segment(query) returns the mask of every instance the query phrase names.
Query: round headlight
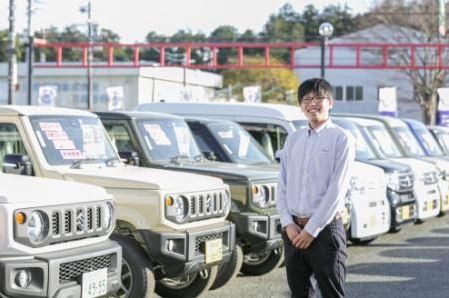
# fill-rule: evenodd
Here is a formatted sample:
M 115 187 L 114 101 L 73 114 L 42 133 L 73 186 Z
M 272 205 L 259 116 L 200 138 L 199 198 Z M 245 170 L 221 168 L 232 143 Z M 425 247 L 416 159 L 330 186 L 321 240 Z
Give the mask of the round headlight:
M 105 227 L 106 229 L 110 229 L 113 223 L 113 216 L 114 208 L 112 203 L 108 202 L 107 201 L 106 207 L 104 212 L 105 212 L 104 216 L 105 222 Z
M 187 209 L 188 205 L 186 201 L 182 196 L 178 196 L 174 201 L 175 213 L 176 220 L 180 222 L 184 220 L 187 215 Z
M 29 217 L 27 228 L 29 240 L 33 243 L 37 243 L 42 241 L 48 234 L 49 224 L 47 215 L 42 212 L 38 211 L 33 211 Z

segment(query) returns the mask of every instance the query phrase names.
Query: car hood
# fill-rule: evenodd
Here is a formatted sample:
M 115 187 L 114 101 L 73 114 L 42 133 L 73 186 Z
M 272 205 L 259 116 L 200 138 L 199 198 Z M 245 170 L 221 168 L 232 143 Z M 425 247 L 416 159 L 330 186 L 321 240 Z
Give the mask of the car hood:
M 448 160 L 437 157 L 434 157 L 428 156 L 424 158 L 423 159 L 430 162 L 436 166 L 438 170 L 443 171 L 444 171 L 447 173 L 449 173 L 449 162 Z
M 355 160 L 352 170 L 352 176 L 356 176 L 359 180 L 363 180 L 365 183 L 370 184 L 380 184 L 385 183 L 386 180 L 384 172 L 381 168 L 376 166 L 356 161 Z
M 435 171 L 437 171 L 436 167 L 429 162 L 422 160 L 414 158 L 397 158 L 392 160 L 406 164 L 411 167 L 413 172 L 416 173 L 425 173 Z
M 71 204 L 76 203 L 97 201 L 111 198 L 103 188 L 91 185 L 84 184 L 53 179 L 40 178 L 5 174 L 0 175 L 0 185 L 3 185 L 0 189 L 0 203 L 26 203 L 30 206 L 46 206 L 60 204 Z
M 138 189 L 155 190 L 168 190 L 197 191 L 217 189 L 224 187 L 223 180 L 216 178 L 207 176 L 156 169 L 128 166 L 120 166 L 116 167 L 95 168 L 67 169 L 63 174 L 65 179 L 88 183 L 110 188 Z
M 376 166 L 381 167 L 386 173 L 395 172 L 400 172 L 407 171 L 407 170 L 411 171 L 411 168 L 404 163 L 402 163 L 388 159 L 374 159 L 376 160 L 371 160 L 363 161 L 363 163 L 367 163 Z
M 226 181 L 230 181 L 243 180 L 247 181 L 270 180 L 277 180 L 279 170 L 278 168 L 261 166 L 237 164 L 233 163 L 203 161 L 205 162 L 189 162 L 178 165 L 167 165 L 168 168 L 176 170 L 180 170 L 210 175 L 217 176 Z

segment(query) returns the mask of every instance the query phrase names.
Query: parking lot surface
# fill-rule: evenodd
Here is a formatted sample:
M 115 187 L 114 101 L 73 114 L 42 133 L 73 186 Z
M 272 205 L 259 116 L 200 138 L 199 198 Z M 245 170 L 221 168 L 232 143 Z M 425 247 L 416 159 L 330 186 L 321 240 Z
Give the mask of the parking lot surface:
M 367 246 L 354 246 L 350 244 L 348 248 L 347 279 L 347 297 L 425 297 L 429 298 L 440 297 L 449 297 L 449 216 L 429 220 L 419 225 L 407 225 L 400 233 L 384 235 Z M 285 268 L 279 268 L 265 276 L 253 277 L 239 276 L 223 288 L 207 293 L 205 297 L 290 297 L 285 274 Z

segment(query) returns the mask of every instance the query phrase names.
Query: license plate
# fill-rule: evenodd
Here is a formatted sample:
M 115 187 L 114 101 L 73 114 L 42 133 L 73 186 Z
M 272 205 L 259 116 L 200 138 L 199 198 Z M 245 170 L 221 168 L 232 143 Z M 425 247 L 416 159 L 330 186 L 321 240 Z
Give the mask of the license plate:
M 216 262 L 221 260 L 222 258 L 222 238 L 218 239 L 206 241 L 205 246 L 205 260 L 206 264 Z
M 402 219 L 405 220 L 410 218 L 410 206 L 406 205 L 408 206 L 405 206 L 401 207 L 402 211 Z
M 435 205 L 433 200 L 429 201 L 426 201 L 426 206 L 427 208 L 425 209 L 430 210 L 431 210 L 435 209 Z
M 89 298 L 98 297 L 107 294 L 107 268 L 102 269 L 82 274 L 82 298 Z

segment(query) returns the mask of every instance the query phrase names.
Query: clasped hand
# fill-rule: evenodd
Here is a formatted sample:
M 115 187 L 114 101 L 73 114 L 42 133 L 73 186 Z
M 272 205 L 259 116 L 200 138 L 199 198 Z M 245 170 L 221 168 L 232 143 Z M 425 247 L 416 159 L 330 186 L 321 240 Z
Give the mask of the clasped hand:
M 286 226 L 286 232 L 288 237 L 293 245 L 294 246 L 299 249 L 305 249 L 309 248 L 314 239 L 314 237 L 294 223 L 292 223 Z

